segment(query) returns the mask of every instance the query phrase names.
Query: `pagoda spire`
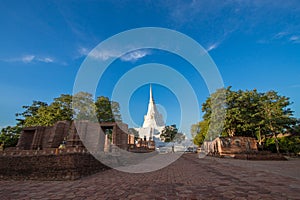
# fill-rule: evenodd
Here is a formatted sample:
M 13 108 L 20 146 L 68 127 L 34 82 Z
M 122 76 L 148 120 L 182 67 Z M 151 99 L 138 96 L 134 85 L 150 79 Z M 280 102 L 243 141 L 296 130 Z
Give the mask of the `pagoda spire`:
M 150 84 L 150 97 L 149 102 L 154 102 L 152 91 L 152 84 Z
M 149 101 L 147 113 L 144 117 L 143 129 L 144 128 L 150 128 L 149 131 L 152 127 L 153 131 L 154 129 L 158 130 L 159 127 L 164 127 L 164 122 L 162 116 L 158 111 L 155 104 L 153 96 L 152 88 L 152 84 L 150 84 L 149 97 Z M 147 137 L 150 136 L 149 134 Z

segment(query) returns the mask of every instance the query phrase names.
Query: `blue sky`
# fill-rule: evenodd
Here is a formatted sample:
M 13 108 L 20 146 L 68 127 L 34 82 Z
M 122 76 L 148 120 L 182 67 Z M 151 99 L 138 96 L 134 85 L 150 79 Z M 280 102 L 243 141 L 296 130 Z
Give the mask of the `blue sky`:
M 78 69 L 88 53 L 102 41 L 120 32 L 135 28 L 146 27 L 161 27 L 175 30 L 187 35 L 195 40 L 204 47 L 216 64 L 222 76 L 225 86 L 233 86 L 233 89 L 257 89 L 261 91 L 276 90 L 282 95 L 290 97 L 293 103 L 292 108 L 296 117 L 300 117 L 300 1 L 246 1 L 233 0 L 228 1 L 100 1 L 43 1 L 3 0 L 0 6 L 0 25 L 1 29 L 0 42 L 0 86 L 1 90 L 0 107 L 0 127 L 15 124 L 15 113 L 22 111 L 22 105 L 30 105 L 34 99 L 49 102 L 63 93 L 71 94 Z M 196 92 L 198 100 L 201 104 L 209 94 L 205 84 L 201 77 L 194 72 L 185 61 L 167 52 L 150 49 L 130 54 L 115 61 L 105 74 L 101 81 L 108 86 L 97 91 L 97 95 L 103 95 L 110 96 L 114 85 L 122 74 L 140 64 L 152 62 L 163 63 L 176 69 L 188 79 Z M 168 88 L 153 84 L 155 102 L 163 106 L 163 112 L 167 113 L 167 124 L 178 123 L 180 113 L 176 96 Z M 143 85 L 132 94 L 130 101 L 129 111 L 135 123 L 141 126 L 147 107 L 149 85 Z

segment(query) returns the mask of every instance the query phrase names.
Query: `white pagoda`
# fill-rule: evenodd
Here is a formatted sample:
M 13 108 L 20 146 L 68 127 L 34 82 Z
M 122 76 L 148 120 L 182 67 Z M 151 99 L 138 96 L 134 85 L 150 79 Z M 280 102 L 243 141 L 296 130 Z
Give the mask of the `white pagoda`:
M 163 118 L 163 117 L 158 111 L 154 101 L 152 91 L 152 87 L 150 83 L 150 94 L 148 108 L 147 114 L 144 116 L 144 120 L 142 128 L 139 128 L 139 137 L 143 139 L 150 140 L 160 140 L 160 135 L 162 130 L 164 129 L 165 125 Z

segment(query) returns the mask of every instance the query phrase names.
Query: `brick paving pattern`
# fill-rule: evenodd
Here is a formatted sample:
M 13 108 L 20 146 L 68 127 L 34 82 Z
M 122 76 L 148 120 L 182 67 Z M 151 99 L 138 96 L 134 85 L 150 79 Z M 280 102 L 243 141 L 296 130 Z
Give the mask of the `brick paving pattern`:
M 207 157 L 203 159 L 199 159 L 196 154 L 184 154 L 181 158 L 167 167 L 157 171 L 140 174 L 127 173 L 118 171 L 113 169 L 102 172 L 74 181 L 0 181 L 0 199 L 256 199 L 300 199 L 300 160 L 296 159 L 288 161 L 252 161 L 225 159 Z

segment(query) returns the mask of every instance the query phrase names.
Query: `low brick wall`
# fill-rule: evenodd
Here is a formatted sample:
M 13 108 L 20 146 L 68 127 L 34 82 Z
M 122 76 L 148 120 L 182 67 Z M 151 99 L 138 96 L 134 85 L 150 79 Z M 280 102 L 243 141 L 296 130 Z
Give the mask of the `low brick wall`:
M 97 172 L 105 170 L 109 168 L 94 158 L 91 154 L 87 153 L 66 153 L 56 155 L 52 154 L 44 155 L 10 155 L 0 156 L 0 179 L 3 180 L 73 180 L 78 179 L 84 176 L 90 175 Z
M 236 154 L 235 153 L 234 158 L 238 159 L 253 160 L 287 160 L 283 155 L 279 154 L 275 154 L 271 153 L 273 154 L 255 153 L 257 154 Z

